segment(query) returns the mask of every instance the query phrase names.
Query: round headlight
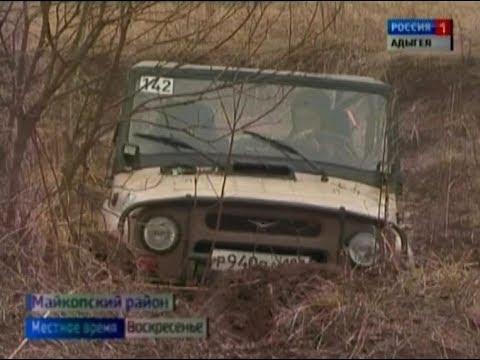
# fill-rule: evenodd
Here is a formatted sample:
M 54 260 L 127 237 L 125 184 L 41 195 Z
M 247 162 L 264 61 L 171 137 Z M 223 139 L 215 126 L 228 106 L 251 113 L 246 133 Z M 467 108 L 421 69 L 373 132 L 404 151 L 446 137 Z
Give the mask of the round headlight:
M 144 241 L 148 248 L 152 250 L 161 252 L 169 250 L 175 245 L 178 238 L 179 232 L 178 227 L 174 221 L 166 217 L 155 217 L 148 220 L 145 225 L 143 233 Z
M 360 266 L 370 266 L 374 264 L 376 259 L 376 254 L 378 249 L 376 249 L 376 241 L 374 235 L 370 233 L 366 232 L 362 232 L 354 235 L 351 239 L 348 246 L 348 250 L 350 257 L 354 263 Z

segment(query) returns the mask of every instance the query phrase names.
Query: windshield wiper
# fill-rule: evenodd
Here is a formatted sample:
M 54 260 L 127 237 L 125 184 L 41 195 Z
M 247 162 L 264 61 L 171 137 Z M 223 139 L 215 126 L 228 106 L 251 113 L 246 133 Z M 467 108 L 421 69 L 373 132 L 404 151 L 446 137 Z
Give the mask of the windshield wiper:
M 283 152 L 288 152 L 292 154 L 296 155 L 303 159 L 311 168 L 319 172 L 322 177 L 322 181 L 327 181 L 328 177 L 324 169 L 319 168 L 315 163 L 298 150 L 290 145 L 284 143 L 278 140 L 266 137 L 258 133 L 246 130 L 243 130 L 242 132 L 268 143 L 274 147 L 278 149 Z
M 144 133 L 134 132 L 134 136 L 157 142 L 168 145 L 175 148 L 182 148 L 192 150 L 196 152 L 216 166 L 218 167 L 222 167 L 216 160 L 204 153 L 200 150 L 188 143 L 175 138 L 163 136 L 155 135 Z

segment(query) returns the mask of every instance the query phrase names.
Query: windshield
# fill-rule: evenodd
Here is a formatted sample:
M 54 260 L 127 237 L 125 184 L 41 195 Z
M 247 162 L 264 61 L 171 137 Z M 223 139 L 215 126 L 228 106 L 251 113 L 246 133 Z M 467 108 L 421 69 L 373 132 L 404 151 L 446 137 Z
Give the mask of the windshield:
M 262 83 L 228 83 L 211 80 L 176 78 L 156 78 L 152 76 L 139 76 L 136 82 L 136 88 L 130 120 L 128 142 L 139 146 L 140 155 L 178 154 L 179 158 L 186 159 L 190 154 L 201 153 L 205 156 L 210 154 L 227 157 L 232 139 L 232 157 L 249 156 L 264 162 L 273 159 L 283 162 L 295 168 L 296 162 L 323 163 L 345 166 L 362 170 L 374 171 L 382 158 L 383 138 L 386 116 L 386 99 L 381 95 L 362 92 Z M 163 166 L 160 159 L 158 165 Z

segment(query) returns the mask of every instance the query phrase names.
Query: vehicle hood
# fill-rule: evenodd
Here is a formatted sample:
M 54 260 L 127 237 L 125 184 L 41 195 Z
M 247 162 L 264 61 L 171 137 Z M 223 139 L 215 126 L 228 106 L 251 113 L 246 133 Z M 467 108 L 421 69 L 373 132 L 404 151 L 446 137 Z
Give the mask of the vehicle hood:
M 229 175 L 226 180 L 224 192 L 224 199 L 235 199 L 285 203 L 300 206 L 316 206 L 336 210 L 342 207 L 348 212 L 377 219 L 379 212 L 380 189 L 369 185 L 333 177 L 329 177 L 327 182 L 322 181 L 320 175 L 316 175 L 304 173 L 296 173 L 294 179 Z M 114 180 L 112 194 L 117 193 L 118 198 L 114 206 L 110 206 L 108 200 L 104 207 L 108 207 L 110 212 L 122 217 L 131 210 L 141 205 L 158 201 L 183 198 L 196 195 L 200 198 L 216 198 L 222 195 L 223 174 L 199 174 L 195 182 L 195 175 L 162 175 L 159 168 L 149 168 L 127 173 L 117 174 Z M 396 213 L 394 194 L 389 194 L 390 198 L 388 214 L 389 218 Z M 380 207 L 380 217 L 384 220 L 384 200 Z

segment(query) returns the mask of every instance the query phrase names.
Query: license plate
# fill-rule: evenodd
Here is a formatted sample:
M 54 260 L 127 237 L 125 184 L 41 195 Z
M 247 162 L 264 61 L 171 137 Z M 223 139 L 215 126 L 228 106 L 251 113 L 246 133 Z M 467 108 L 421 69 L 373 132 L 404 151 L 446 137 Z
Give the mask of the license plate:
M 242 270 L 254 266 L 274 267 L 283 264 L 289 264 L 308 263 L 311 259 L 307 256 L 285 255 L 267 253 L 263 253 L 243 251 L 238 251 L 215 249 L 212 254 L 211 268 L 214 270 L 219 270 L 223 271 L 230 270 Z

